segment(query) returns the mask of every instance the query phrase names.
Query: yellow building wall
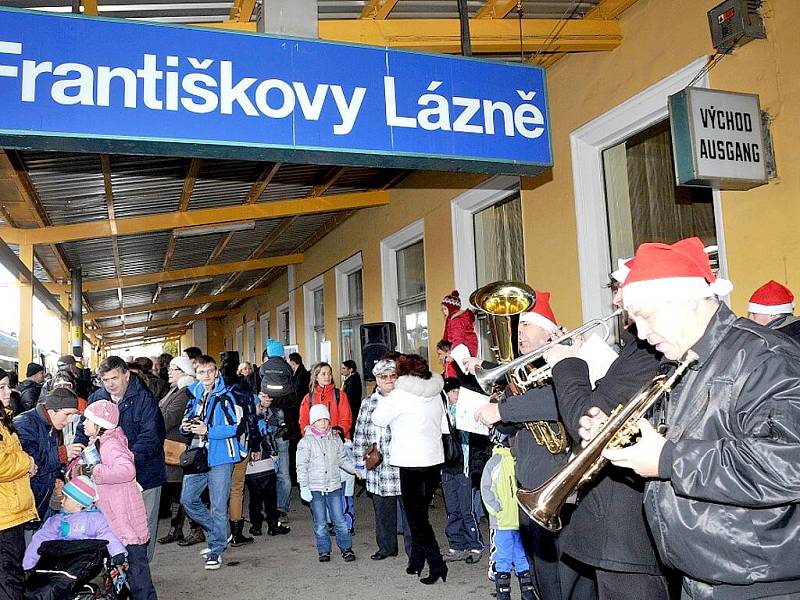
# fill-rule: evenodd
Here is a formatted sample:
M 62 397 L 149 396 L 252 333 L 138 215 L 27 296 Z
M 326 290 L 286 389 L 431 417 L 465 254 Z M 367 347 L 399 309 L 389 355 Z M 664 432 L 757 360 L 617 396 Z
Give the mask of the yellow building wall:
M 522 178 L 522 202 L 527 282 L 537 289 L 552 291 L 552 305 L 560 322 L 571 327 L 583 321 L 580 286 L 570 133 L 699 58 L 713 54 L 706 14 L 719 0 L 641 0 L 620 17 L 624 43 L 613 52 L 572 55 L 564 58 L 547 71 L 555 168 L 538 178 Z M 737 314 L 746 314 L 746 302 L 752 290 L 772 277 L 800 291 L 800 236 L 796 233 L 800 215 L 800 171 L 793 141 L 800 138 L 800 73 L 795 58 L 800 55 L 800 37 L 793 32 L 793 0 L 764 0 L 768 40 L 756 40 L 723 58 L 710 73 L 711 88 L 760 94 L 762 108 L 772 115 L 772 132 L 779 176 L 767 185 L 745 192 L 722 192 L 722 214 L 729 275 L 735 286 L 731 302 Z M 305 253 L 304 262 L 295 268 L 295 307 L 296 340 L 302 354 L 306 356 L 302 285 L 324 273 L 326 335 L 332 342 L 334 363 L 339 360 L 334 267 L 361 249 L 363 262 L 364 322 L 383 321 L 380 240 L 423 218 L 429 329 L 429 357 L 435 358 L 434 348 L 444 326 L 438 303 L 454 286 L 450 200 L 486 178 L 480 175 L 417 172 L 392 189 L 390 205 L 360 211 Z M 272 284 L 262 297 L 244 304 L 248 321 L 260 305 L 272 309 L 289 298 L 286 281 Z M 233 337 L 236 326 L 244 321 L 239 311 L 224 321 L 224 334 Z
M 554 311 L 561 322 L 572 326 L 582 321 L 570 141 L 570 133 L 704 55 L 713 55 L 706 14 L 719 0 L 641 0 L 621 16 L 623 44 L 608 53 L 587 53 L 566 57 L 547 71 L 554 160 L 553 171 L 537 179 L 525 179 L 522 196 L 528 282 L 537 288 L 552 290 Z M 796 152 L 791 142 L 800 136 L 800 71 L 795 60 L 800 50 L 800 38 L 792 31 L 793 2 L 789 0 L 766 0 L 763 7 L 769 40 L 755 40 L 719 62 L 709 75 L 712 88 L 760 94 L 762 109 L 773 115 L 772 131 L 779 177 L 767 185 L 747 192 L 724 192 L 722 198 L 724 233 L 727 246 L 727 263 L 734 288 L 731 307 L 739 314 L 746 314 L 746 302 L 754 289 L 772 277 L 800 291 L 800 237 L 797 233 L 800 181 Z

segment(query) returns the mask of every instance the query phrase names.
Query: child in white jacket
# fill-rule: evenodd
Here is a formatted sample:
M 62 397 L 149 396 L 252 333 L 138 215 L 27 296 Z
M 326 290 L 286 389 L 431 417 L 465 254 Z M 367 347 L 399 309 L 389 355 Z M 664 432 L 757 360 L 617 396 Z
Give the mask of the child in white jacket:
M 341 468 L 354 474 L 354 465 L 352 459 L 347 457 L 342 440 L 330 429 L 330 415 L 326 406 L 319 404 L 310 407 L 310 425 L 306 427 L 303 437 L 298 444 L 296 458 L 298 482 L 301 490 L 301 498 L 311 504 L 319 562 L 330 562 L 331 544 L 326 515 L 330 514 L 334 524 L 337 544 L 346 562 L 353 562 L 356 557 L 352 549 L 352 538 L 342 510 L 343 500 L 343 491 L 339 473 Z

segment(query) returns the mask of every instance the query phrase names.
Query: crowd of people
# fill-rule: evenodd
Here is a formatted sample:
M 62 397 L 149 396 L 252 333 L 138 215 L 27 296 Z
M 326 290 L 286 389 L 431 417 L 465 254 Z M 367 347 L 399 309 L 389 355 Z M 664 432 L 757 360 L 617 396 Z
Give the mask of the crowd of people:
M 203 545 L 204 569 L 217 571 L 229 549 L 253 543 L 256 536 L 290 534 L 288 513 L 294 484 L 308 510 L 308 526 L 319 562 L 331 562 L 334 541 L 343 562 L 355 562 L 355 489 L 363 485 L 374 510 L 375 562 L 398 556 L 400 534 L 407 557 L 406 572 L 428 586 L 447 579 L 449 562 L 479 564 L 486 555 L 497 600 L 509 600 L 515 575 L 522 600 L 800 597 L 800 574 L 794 559 L 800 525 L 795 508 L 800 481 L 794 478 L 800 445 L 800 319 L 793 316 L 794 299 L 787 287 L 771 280 L 751 295 L 748 318 L 737 318 L 721 300 L 732 285 L 714 274 L 700 240 L 693 238 L 670 244 L 647 243 L 610 275 L 615 305 L 625 309 L 616 359 L 595 374 L 579 337 L 570 345 L 549 343 L 563 335 L 546 292 L 537 291 L 535 303 L 519 316 L 515 333 L 518 355 L 536 355 L 550 372 L 539 386 L 501 381 L 471 419 L 488 429 L 468 426 L 457 416 L 460 394 L 482 393 L 475 371 L 496 366 L 479 358 L 474 316 L 454 291 L 441 302 L 446 332 L 437 346 L 441 375 L 421 356 L 388 351 L 364 376 L 375 384 L 367 395 L 355 362 L 343 361 L 338 387 L 331 364 L 320 362 L 306 370 L 301 357 L 270 338 L 258 368 L 228 350 L 217 359 L 192 346 L 176 357 L 104 359 L 92 377 L 69 355 L 59 359 L 59 372 L 47 378 L 40 364 L 28 364 L 25 380 L 17 384 L 10 373 L 0 371 L 0 598 L 49 597 L 24 585 L 24 570 L 35 571 L 47 555 L 48 544 L 99 539 L 136 600 L 157 598 L 149 565 L 158 544 Z M 558 509 L 559 527 L 546 527 L 518 501 L 518 490 L 535 490 L 559 473 L 608 422 L 607 415 L 659 375 L 672 373 L 680 362 L 689 367 L 639 426 L 640 434 L 629 446 L 604 449 L 602 458 L 611 463 Z M 447 515 L 443 547 L 431 522 L 430 504 L 440 488 Z M 169 529 L 157 538 L 160 506 L 169 510 Z M 74 583 L 52 574 L 48 593 L 57 590 Z M 487 516 L 488 537 L 481 532 L 481 517 Z

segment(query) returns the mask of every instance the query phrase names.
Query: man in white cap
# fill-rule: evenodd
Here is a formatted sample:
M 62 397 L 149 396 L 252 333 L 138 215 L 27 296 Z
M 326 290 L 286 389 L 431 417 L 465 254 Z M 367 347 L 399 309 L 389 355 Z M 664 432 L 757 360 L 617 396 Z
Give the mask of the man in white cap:
M 714 277 L 700 239 L 692 238 L 672 244 L 645 243 L 638 248 L 623 287 L 623 301 L 637 327 L 638 335 L 664 354 L 666 368 L 692 350 L 700 359 L 685 373 L 652 418 L 668 432 L 662 436 L 645 420 L 640 421 L 641 439 L 631 447 L 604 451 L 604 456 L 617 466 L 628 468 L 649 479 L 643 503 L 651 532 L 664 564 L 682 573 L 684 599 L 794 597 L 800 596 L 800 512 L 796 511 L 800 490 L 800 353 L 796 344 L 769 329 L 736 316 L 717 299 L 731 291 L 730 282 Z M 584 416 L 582 437 L 590 438 L 594 423 Z
M 755 291 L 749 299 L 748 308 L 748 318 L 762 325 L 779 331 L 791 337 L 800 342 L 800 317 L 794 316 L 795 303 L 794 296 L 789 288 L 771 279 Z

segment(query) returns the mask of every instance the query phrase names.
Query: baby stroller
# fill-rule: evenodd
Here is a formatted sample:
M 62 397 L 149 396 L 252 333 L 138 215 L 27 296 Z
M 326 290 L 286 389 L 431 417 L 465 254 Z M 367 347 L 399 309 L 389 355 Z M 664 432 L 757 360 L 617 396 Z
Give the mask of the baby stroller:
M 125 581 L 125 573 L 123 565 L 113 565 L 108 553 L 106 540 L 54 540 L 43 542 L 39 549 L 40 558 L 34 568 L 30 571 L 24 585 L 24 599 L 29 600 L 124 600 L 130 598 Z

